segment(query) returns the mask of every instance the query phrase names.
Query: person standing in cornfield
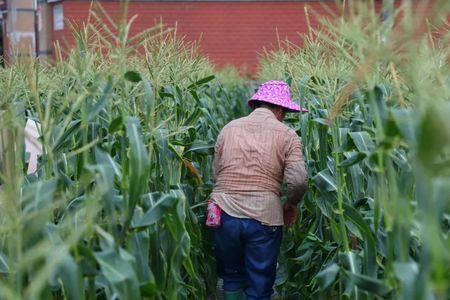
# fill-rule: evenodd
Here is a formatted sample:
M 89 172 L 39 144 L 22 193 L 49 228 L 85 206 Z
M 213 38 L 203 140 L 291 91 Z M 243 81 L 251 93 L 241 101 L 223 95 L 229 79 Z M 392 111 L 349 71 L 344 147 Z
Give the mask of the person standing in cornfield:
M 288 84 L 282 81 L 273 80 L 262 84 L 248 102 L 253 111 L 250 115 L 230 122 L 222 130 L 217 139 L 213 164 L 213 171 L 215 182 L 213 191 L 208 202 L 208 211 L 206 225 L 213 227 L 213 236 L 218 273 L 223 280 L 224 299 L 271 299 L 276 273 L 276 267 L 282 239 L 282 225 L 293 226 L 297 216 L 297 205 L 307 191 L 307 177 L 300 139 L 294 130 L 282 123 L 287 112 L 307 111 L 292 101 Z M 280 200 L 282 179 L 286 182 L 287 201 L 283 205 Z

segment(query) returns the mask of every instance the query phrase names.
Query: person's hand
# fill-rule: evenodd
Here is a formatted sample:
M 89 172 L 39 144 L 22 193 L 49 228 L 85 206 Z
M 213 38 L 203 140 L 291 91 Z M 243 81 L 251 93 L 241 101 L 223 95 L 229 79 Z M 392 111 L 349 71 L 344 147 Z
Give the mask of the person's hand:
M 297 216 L 297 206 L 294 204 L 287 202 L 286 202 L 283 207 L 283 212 L 284 224 L 288 227 L 289 227 L 293 226 L 296 220 Z

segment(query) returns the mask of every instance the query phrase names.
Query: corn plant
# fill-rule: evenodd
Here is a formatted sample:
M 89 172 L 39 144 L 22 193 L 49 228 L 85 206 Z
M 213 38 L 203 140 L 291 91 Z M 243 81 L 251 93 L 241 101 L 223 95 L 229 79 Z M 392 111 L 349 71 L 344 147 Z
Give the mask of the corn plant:
M 415 13 L 410 3 L 405 3 L 397 12 L 395 26 L 387 40 L 385 26 L 377 11 L 365 4 L 349 10 L 346 16 L 333 21 L 324 20 L 324 29 L 306 37 L 304 48 L 297 48 L 288 42 L 288 49 L 268 54 L 262 62 L 261 78 L 276 77 L 289 81 L 297 96 L 310 112 L 290 121 L 302 137 L 310 181 L 310 190 L 302 205 L 299 224 L 285 239 L 284 251 L 285 273 L 280 289 L 286 296 L 327 299 L 448 299 L 450 289 L 449 248 L 450 174 L 449 170 L 450 130 L 446 117 L 450 115 L 448 78 L 450 74 L 446 60 L 448 56 L 448 32 L 442 20 L 449 8 L 445 1 L 436 1 L 427 24 L 429 31 L 420 34 L 420 16 Z M 436 33 L 431 31 L 439 29 L 440 39 L 435 39 Z
M 189 299 L 214 294 L 215 280 L 207 233 L 202 227 L 203 205 L 211 189 L 210 162 L 212 149 L 220 127 L 233 118 L 246 113 L 246 107 L 235 99 L 245 98 L 246 90 L 237 84 L 224 86 L 213 77 L 211 64 L 197 52 L 197 48 L 159 26 L 132 37 L 128 34 L 133 20 L 127 21 L 125 17 L 111 26 L 115 31 L 102 26 L 104 18 L 114 22 L 101 8 L 91 13 L 90 22 L 75 31 L 76 48 L 67 52 L 60 50 L 59 58 L 66 57 L 54 66 L 43 65 L 34 60 L 18 61 L 8 68 L 0 70 L 0 96 L 2 100 L 1 139 L 2 153 L 0 206 L 0 299 L 141 299 Z M 26 175 L 27 157 L 23 148 L 23 130 L 26 118 L 38 121 L 43 151 L 36 173 Z
M 177 299 L 206 298 L 215 294 L 216 278 L 209 233 L 203 226 L 205 201 L 212 188 L 211 158 L 217 134 L 227 121 L 249 113 L 245 102 L 254 85 L 229 71 L 217 73 L 207 59 L 198 54 L 198 45 L 184 41 L 176 32 L 159 25 L 131 37 L 130 32 L 134 18 L 128 19 L 126 2 L 123 16 L 115 21 L 100 5 L 94 4 L 88 22 L 82 26 L 73 24 L 76 47 L 71 50 L 58 49 L 58 61 L 52 66 L 33 60 L 20 60 L 0 71 L 0 182 L 0 299 Z M 261 63 L 260 79 L 286 79 L 309 113 L 287 119 L 301 136 L 310 179 L 310 191 L 301 206 L 298 224 L 285 235 L 278 290 L 284 298 L 355 299 L 449 299 L 450 149 L 448 65 L 450 35 L 442 18 L 448 11 L 447 1 L 436 1 L 427 24 L 417 24 L 421 19 L 407 2 L 393 17 L 395 26 L 379 17 L 378 12 L 367 6 L 347 6 L 346 15 L 331 22 L 324 19 L 324 29 L 307 35 L 302 49 L 288 42 L 288 50 L 268 53 Z M 38 122 L 42 149 L 37 172 L 26 174 L 29 158 L 24 149 L 24 125 L 28 118 Z

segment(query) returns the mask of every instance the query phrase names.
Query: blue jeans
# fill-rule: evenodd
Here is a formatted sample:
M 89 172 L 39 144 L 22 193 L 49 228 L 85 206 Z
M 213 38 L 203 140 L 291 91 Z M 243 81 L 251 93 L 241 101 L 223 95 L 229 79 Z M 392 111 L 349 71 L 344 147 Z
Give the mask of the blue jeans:
M 282 226 L 270 226 L 264 225 L 254 219 L 238 218 L 233 217 L 222 211 L 222 223 L 220 227 L 213 229 L 213 234 L 218 273 L 223 280 L 223 289 L 226 291 L 232 291 L 244 289 L 248 299 L 270 299 L 273 292 L 272 288 L 275 280 L 277 259 L 279 254 L 282 237 Z

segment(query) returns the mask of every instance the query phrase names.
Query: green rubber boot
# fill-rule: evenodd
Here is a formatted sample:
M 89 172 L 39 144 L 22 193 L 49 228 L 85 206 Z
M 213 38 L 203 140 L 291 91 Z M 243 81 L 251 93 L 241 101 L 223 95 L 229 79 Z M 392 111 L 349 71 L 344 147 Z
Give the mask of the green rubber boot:
M 223 294 L 223 300 L 245 300 L 246 298 L 243 291 L 242 290 L 239 290 L 235 291 L 224 291 Z

